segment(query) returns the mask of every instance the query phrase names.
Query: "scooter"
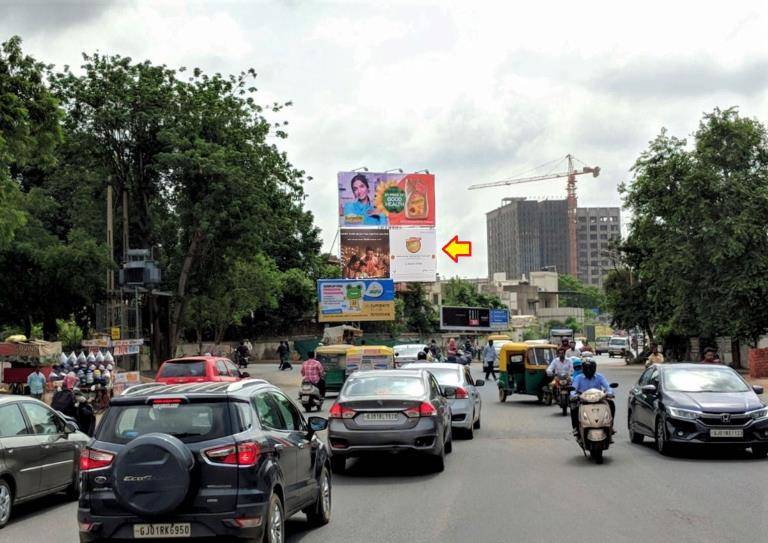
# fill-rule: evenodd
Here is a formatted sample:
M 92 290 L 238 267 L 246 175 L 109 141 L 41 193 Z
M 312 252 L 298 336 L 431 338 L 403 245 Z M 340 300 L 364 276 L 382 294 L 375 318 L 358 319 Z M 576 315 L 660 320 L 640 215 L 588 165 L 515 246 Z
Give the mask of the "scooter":
M 314 384 L 307 380 L 303 380 L 300 389 L 299 398 L 303 406 L 307 413 L 311 412 L 314 407 L 319 411 L 321 410 L 324 399 L 321 395 L 318 387 Z
M 608 449 L 612 439 L 613 418 L 607 401 L 605 392 L 597 389 L 590 389 L 581 393 L 579 397 L 578 416 L 578 433 L 576 439 L 585 455 L 589 454 L 596 464 L 603 464 L 603 452 Z M 615 382 L 610 385 L 614 389 L 619 386 Z

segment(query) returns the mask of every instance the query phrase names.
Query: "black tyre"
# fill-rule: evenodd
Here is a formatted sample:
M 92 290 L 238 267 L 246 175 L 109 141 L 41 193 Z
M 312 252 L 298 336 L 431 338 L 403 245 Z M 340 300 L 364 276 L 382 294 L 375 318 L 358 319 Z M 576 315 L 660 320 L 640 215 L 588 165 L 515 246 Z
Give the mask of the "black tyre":
M 753 456 L 757 458 L 764 458 L 768 456 L 768 445 L 754 445 L 751 447 Z
M 13 505 L 13 493 L 9 484 L 4 480 L 0 478 L 0 528 L 3 528 L 8 522 L 11 516 Z
M 303 406 L 306 412 L 309 413 L 312 411 L 312 405 L 310 404 L 305 403 Z
M 507 397 L 507 393 L 504 389 L 500 388 L 499 389 L 499 399 L 502 403 L 506 401 Z
M 655 438 L 655 442 L 656 448 L 659 453 L 663 455 L 669 455 L 672 450 L 670 443 L 666 440 L 666 432 L 664 428 L 664 423 L 662 418 L 658 417 L 656 421 Z
M 433 456 L 432 461 L 432 468 L 434 472 L 440 472 L 444 471 L 445 467 L 445 456 L 446 452 L 444 444 L 441 444 L 437 453 Z
M 480 429 L 481 427 L 481 416 L 478 416 L 477 420 L 475 421 L 473 425 L 474 429 Z
M 327 468 L 323 466 L 318 482 L 318 494 L 316 502 L 310 509 L 305 511 L 309 523 L 315 527 L 324 525 L 329 523 L 331 519 L 332 501 L 332 495 L 331 478 Z
M 638 432 L 634 430 L 631 412 L 628 416 L 628 431 L 631 442 L 635 444 L 642 444 L 644 440 L 644 436 Z
M 550 406 L 551 406 L 554 400 L 554 394 L 550 392 L 545 392 L 543 398 L 544 396 L 544 401 L 545 405 Z
M 340 474 L 345 472 L 346 466 L 346 458 L 342 456 L 331 456 L 331 466 L 333 473 L 337 473 Z
M 595 448 L 590 450 L 590 455 L 591 457 L 597 465 L 603 464 L 603 450 L 598 448 Z
M 463 430 L 463 437 L 468 440 L 472 440 L 474 437 L 474 425 L 471 425 L 470 427 Z
M 284 517 L 284 510 L 282 502 L 277 494 L 273 493 L 270 498 L 263 538 L 263 543 L 284 543 L 285 532 L 284 527 L 285 518 Z
M 453 448 L 453 437 L 452 428 L 449 427 L 448 432 L 449 434 L 447 442 L 445 444 L 445 450 L 446 454 L 448 454 L 452 452 Z
M 565 402 L 561 404 L 562 416 L 566 416 L 568 413 L 568 404 L 569 403 Z

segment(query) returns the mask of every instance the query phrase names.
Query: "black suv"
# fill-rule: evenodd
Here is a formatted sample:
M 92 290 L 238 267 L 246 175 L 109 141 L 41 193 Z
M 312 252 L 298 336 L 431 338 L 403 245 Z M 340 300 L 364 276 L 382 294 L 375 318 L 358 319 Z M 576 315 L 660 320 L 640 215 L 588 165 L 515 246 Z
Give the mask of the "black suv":
M 285 519 L 302 510 L 312 525 L 327 524 L 331 515 L 331 474 L 328 449 L 315 434 L 327 427 L 326 419 L 310 416 L 307 423 L 294 403 L 277 388 L 263 380 L 249 379 L 233 383 L 202 383 L 175 385 L 151 383 L 130 388 L 122 396 L 114 398 L 89 447 L 83 451 L 80 462 L 82 491 L 79 502 L 78 517 L 81 542 L 143 538 L 203 537 L 222 536 L 274 543 L 283 543 Z

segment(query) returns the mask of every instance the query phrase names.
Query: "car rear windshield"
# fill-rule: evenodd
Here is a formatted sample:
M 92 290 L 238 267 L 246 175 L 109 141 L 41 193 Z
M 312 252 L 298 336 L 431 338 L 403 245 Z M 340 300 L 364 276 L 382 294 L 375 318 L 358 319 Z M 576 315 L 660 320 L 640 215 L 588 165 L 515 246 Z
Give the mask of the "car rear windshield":
M 691 392 L 745 392 L 750 389 L 741 378 L 730 369 L 722 368 L 697 369 L 678 368 L 665 370 L 664 383 L 668 391 Z
M 622 346 L 626 344 L 626 340 L 622 339 L 612 339 L 609 344 L 612 345 L 618 346 Z
M 410 357 L 415 358 L 419 352 L 423 352 L 425 345 L 401 345 L 394 348 L 397 353 L 399 357 Z
M 156 432 L 173 435 L 182 441 L 190 443 L 220 438 L 229 434 L 230 419 L 227 401 L 216 402 L 143 405 L 113 405 L 109 410 L 105 423 L 100 429 L 97 439 L 108 442 L 124 444 L 144 434 Z
M 204 361 L 170 362 L 164 363 L 160 372 L 159 377 L 164 378 L 195 377 L 205 377 L 205 372 Z
M 458 369 L 434 368 L 429 368 L 429 372 L 434 376 L 440 385 L 458 386 L 463 385 Z
M 381 376 L 359 377 L 348 380 L 341 395 L 349 397 L 377 396 L 382 395 L 411 396 L 420 396 L 424 395 L 424 386 L 420 377 L 413 377 L 401 376 L 393 377 L 385 374 Z

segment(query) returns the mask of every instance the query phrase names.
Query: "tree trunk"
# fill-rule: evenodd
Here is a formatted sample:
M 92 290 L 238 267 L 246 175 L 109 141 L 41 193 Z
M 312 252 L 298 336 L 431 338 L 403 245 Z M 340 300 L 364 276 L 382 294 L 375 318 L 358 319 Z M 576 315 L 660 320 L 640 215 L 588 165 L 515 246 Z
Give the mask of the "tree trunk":
M 58 328 L 56 320 L 53 316 L 47 315 L 45 316 L 43 322 L 43 339 L 47 341 L 52 341 L 56 339 L 58 332 Z
M 187 292 L 187 284 L 193 268 L 197 261 L 199 256 L 205 248 L 204 235 L 201 231 L 197 231 L 193 235 L 187 252 L 184 259 L 178 281 L 175 303 L 171 315 L 169 335 L 170 348 L 172 355 L 175 355 L 181 329 L 181 325 L 189 299 Z
M 24 335 L 28 338 L 26 339 L 31 339 L 32 333 L 32 320 L 31 316 L 28 315 L 24 317 Z
M 196 329 L 196 337 L 198 345 L 198 354 L 201 355 L 203 354 L 202 347 L 203 349 L 202 328 L 198 326 Z

